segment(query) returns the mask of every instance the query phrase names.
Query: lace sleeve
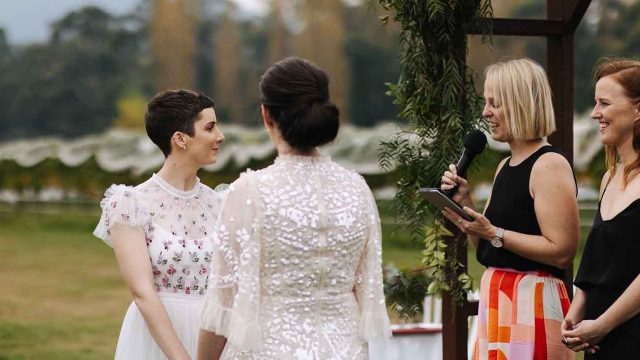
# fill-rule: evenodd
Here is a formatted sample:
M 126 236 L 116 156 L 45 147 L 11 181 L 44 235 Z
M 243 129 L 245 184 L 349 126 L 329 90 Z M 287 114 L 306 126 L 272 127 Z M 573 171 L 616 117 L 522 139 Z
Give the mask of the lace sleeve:
M 228 192 L 229 188 L 229 184 L 223 183 L 219 184 L 214 188 L 214 190 L 215 192 L 219 194 L 224 198 Z
M 391 337 L 391 331 L 390 324 L 387 312 L 383 287 L 381 236 L 381 227 L 379 215 L 377 207 L 371 191 L 367 188 L 369 221 L 368 237 L 357 270 L 356 277 L 355 292 L 360 310 L 360 322 L 359 335 L 366 341 L 371 341 L 375 339 L 385 339 Z
M 112 185 L 106 190 L 104 198 L 100 203 L 102 210 L 102 214 L 98 224 L 93 233 L 97 237 L 101 239 L 113 248 L 113 244 L 110 233 L 111 227 L 116 223 L 120 223 L 128 226 L 137 227 L 143 227 L 147 221 L 147 217 L 140 200 L 139 200 L 134 187 L 122 185 Z
M 143 227 L 148 219 L 147 212 L 143 210 L 142 204 L 137 197 L 135 188 L 131 186 L 121 185 L 111 185 L 104 194 L 104 198 L 99 202 L 102 209 L 102 215 L 93 233 L 97 238 L 101 239 L 110 246 L 113 247 L 113 243 L 110 232 L 112 226 L 116 223 L 120 223 L 129 226 L 137 227 L 138 226 Z
M 251 184 L 252 173 L 245 173 L 229 187 L 216 228 L 213 233 L 214 251 L 209 277 L 207 294 L 204 303 L 201 324 L 202 328 L 227 338 L 228 342 L 244 349 L 257 349 L 261 343 L 262 335 L 259 315 L 260 299 L 260 216 Z

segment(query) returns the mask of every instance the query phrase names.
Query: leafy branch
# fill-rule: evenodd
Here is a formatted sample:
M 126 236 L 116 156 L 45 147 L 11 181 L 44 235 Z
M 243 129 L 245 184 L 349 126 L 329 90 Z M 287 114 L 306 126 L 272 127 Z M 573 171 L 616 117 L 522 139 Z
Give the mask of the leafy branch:
M 441 215 L 435 212 L 426 201 L 417 195 L 418 188 L 438 185 L 443 172 L 458 157 L 465 134 L 472 129 L 484 126 L 481 116 L 482 101 L 474 89 L 474 71 L 466 65 L 465 59 L 467 52 L 467 30 L 470 26 L 483 27 L 483 40 L 490 40 L 490 23 L 482 20 L 493 16 L 490 0 L 370 0 L 371 5 L 379 4 L 394 15 L 380 18 L 384 24 L 392 20 L 400 25 L 401 52 L 400 56 L 401 74 L 396 84 L 388 84 L 389 93 L 400 110 L 398 117 L 408 123 L 409 129 L 394 135 L 380 144 L 379 161 L 382 168 L 395 171 L 398 177 L 393 209 L 401 223 L 406 227 L 415 243 L 421 243 L 424 239 L 425 248 L 423 252 L 424 278 L 429 276 L 431 281 L 425 291 L 435 294 L 445 291 L 449 292 L 458 304 L 462 304 L 472 284 L 464 266 L 457 261 L 457 245 L 466 240 L 462 234 L 448 231 Z M 416 284 L 407 278 L 388 291 L 391 304 L 395 301 L 404 302 L 400 309 L 404 311 L 417 308 L 406 304 L 410 299 L 402 298 L 401 284 Z

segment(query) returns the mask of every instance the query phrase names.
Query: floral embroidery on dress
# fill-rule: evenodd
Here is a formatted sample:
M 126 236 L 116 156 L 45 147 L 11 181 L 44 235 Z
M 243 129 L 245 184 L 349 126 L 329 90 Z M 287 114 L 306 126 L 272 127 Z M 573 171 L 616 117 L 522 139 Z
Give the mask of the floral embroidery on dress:
M 208 267 L 212 259 L 213 243 L 209 234 L 213 234 L 214 224 L 213 219 L 217 218 L 224 195 L 222 191 L 213 190 L 197 181 L 193 189 L 189 191 L 181 191 L 174 188 L 155 173 L 149 180 L 135 187 L 120 185 L 112 185 L 105 193 L 105 197 L 101 203 L 103 213 L 94 234 L 112 246 L 110 230 L 116 223 L 139 228 L 143 230 L 151 264 L 156 290 L 160 292 L 174 292 L 186 294 L 202 295 L 207 291 Z

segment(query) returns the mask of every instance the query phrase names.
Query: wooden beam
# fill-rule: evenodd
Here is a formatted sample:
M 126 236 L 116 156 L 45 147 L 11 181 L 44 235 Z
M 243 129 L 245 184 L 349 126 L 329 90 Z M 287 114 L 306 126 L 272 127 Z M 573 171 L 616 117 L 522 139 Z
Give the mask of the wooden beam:
M 470 26 L 466 33 L 476 35 L 482 34 L 482 28 L 488 24 L 493 27 L 492 35 L 525 36 L 544 37 L 556 35 L 571 34 L 575 32 L 590 4 L 592 0 L 556 0 L 552 3 L 548 3 L 548 19 L 511 19 L 505 18 L 483 19 L 477 24 Z
M 448 360 L 468 360 L 467 347 L 469 329 L 468 317 L 477 314 L 477 307 L 467 302 L 459 308 L 451 296 L 448 292 L 443 292 L 442 297 L 442 339 L 443 359 Z M 466 267 L 468 262 L 467 259 L 467 247 L 465 241 L 460 241 L 464 236 L 456 226 L 447 221 L 445 227 L 455 235 L 448 239 L 447 243 L 455 243 L 456 249 L 457 261 Z M 459 268 L 455 274 L 448 274 L 456 278 L 460 275 L 462 270 Z
M 454 302 L 449 293 L 443 291 L 442 298 L 442 324 L 443 328 L 442 337 L 443 359 L 448 360 L 468 360 L 467 347 L 468 336 L 469 330 L 468 319 L 468 315 L 464 313 L 463 308 L 457 307 Z
M 465 315 L 466 313 L 466 317 L 474 316 L 478 314 L 479 302 L 478 300 L 470 300 L 465 303 L 462 310 Z
M 574 111 L 573 107 L 574 89 L 574 54 L 573 33 L 567 33 L 560 36 L 550 36 L 547 40 L 547 72 L 553 97 L 553 101 L 556 120 L 556 132 L 550 136 L 549 141 L 563 152 L 571 164 L 573 164 L 573 121 Z M 548 17 L 562 17 L 567 10 L 567 2 L 576 0 L 547 0 Z M 565 272 L 564 282 L 571 300 L 572 299 L 573 269 L 569 268 Z
M 570 9 L 569 9 L 566 27 L 567 32 L 574 33 L 579 25 L 587 10 L 592 0 L 575 0 Z

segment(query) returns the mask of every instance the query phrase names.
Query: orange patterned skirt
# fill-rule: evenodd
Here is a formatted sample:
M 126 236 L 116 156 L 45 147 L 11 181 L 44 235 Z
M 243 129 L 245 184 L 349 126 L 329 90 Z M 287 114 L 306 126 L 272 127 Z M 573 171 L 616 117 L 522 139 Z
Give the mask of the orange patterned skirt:
M 564 283 L 559 279 L 542 272 L 524 272 L 508 269 L 490 268 L 484 272 L 481 280 L 477 335 L 473 358 L 477 360 L 539 360 L 546 359 L 557 360 L 574 359 L 574 353 L 561 343 L 561 324 L 569 308 L 570 303 Z

